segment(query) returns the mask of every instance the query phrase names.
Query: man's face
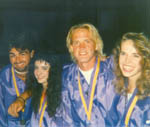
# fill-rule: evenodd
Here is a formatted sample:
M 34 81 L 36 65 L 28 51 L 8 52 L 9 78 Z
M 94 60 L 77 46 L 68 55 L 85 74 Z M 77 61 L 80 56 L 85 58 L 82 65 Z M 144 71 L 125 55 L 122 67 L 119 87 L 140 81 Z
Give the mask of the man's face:
M 15 69 L 20 72 L 22 72 L 26 71 L 28 66 L 30 62 L 30 60 L 32 57 L 34 53 L 33 54 L 33 50 L 32 52 L 28 52 L 30 51 L 26 49 L 27 50 L 20 50 L 22 49 L 17 50 L 16 48 L 12 48 L 9 52 L 9 56 L 10 62 Z
M 94 58 L 95 60 L 95 51 L 96 47 L 94 41 L 93 41 L 91 33 L 86 29 L 82 28 L 78 28 L 80 29 L 77 29 L 73 31 L 72 40 L 72 45 L 70 47 L 76 60 L 77 60 L 77 63 L 80 64 L 84 63 L 91 64 L 91 60 L 92 62 Z

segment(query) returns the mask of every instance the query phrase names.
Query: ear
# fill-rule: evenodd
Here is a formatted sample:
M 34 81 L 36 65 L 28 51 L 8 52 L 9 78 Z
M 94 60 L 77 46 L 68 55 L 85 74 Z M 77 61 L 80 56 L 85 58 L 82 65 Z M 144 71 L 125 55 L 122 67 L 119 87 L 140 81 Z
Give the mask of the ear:
M 97 45 L 95 45 L 95 51 L 99 50 L 98 49 Z
M 33 49 L 31 52 L 31 58 L 33 58 L 35 51 Z
M 73 53 L 73 46 L 71 44 L 69 49 L 71 53 L 72 51 Z

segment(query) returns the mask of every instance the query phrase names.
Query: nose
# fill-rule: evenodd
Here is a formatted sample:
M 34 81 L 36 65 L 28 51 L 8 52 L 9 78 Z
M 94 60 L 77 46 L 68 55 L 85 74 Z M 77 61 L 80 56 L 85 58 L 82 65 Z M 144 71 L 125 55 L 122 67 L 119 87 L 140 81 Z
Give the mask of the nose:
M 125 61 L 126 63 L 130 63 L 131 59 L 131 57 L 127 55 L 125 59 Z
M 21 59 L 21 56 L 19 55 L 17 56 L 16 57 L 16 63 L 19 63 Z
M 80 42 L 79 48 L 80 47 L 81 48 L 85 48 L 86 46 L 85 42 Z
M 39 68 L 37 71 L 38 75 L 41 75 L 42 73 L 42 72 Z
M 35 72 L 37 76 L 40 76 L 41 72 L 39 69 L 36 69 Z

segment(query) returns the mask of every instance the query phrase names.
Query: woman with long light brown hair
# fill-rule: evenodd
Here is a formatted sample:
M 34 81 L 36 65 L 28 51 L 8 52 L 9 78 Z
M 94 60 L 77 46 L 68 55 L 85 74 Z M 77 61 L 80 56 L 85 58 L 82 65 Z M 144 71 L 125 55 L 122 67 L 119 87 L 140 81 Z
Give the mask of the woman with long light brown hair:
M 150 96 L 149 98 L 150 92 L 150 43 L 149 43 L 147 38 L 141 33 L 128 33 L 124 34 L 120 42 L 114 51 L 115 71 L 116 78 L 115 81 L 115 89 L 117 94 L 116 95 L 114 99 L 113 104 L 108 116 L 111 117 L 111 126 L 117 126 L 121 127 L 125 126 L 132 127 L 141 127 L 150 126 Z

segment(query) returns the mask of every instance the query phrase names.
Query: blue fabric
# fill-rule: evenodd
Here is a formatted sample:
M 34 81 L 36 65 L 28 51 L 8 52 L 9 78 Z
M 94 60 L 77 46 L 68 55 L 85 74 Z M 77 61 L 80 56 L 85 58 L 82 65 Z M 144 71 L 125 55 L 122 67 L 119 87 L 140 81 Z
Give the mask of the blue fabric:
M 137 89 L 135 89 L 132 96 L 131 97 L 128 101 L 126 107 L 125 111 L 124 112 L 123 116 L 120 122 L 121 122 L 121 125 L 125 125 L 125 122 L 127 114 L 129 110 L 134 99 L 137 93 Z
M 130 102 L 131 103 L 129 99 L 128 101 L 126 96 L 116 94 L 114 98 L 114 100 L 111 108 L 108 114 L 107 121 L 107 126 L 114 127 L 125 127 L 124 120 L 125 119 L 124 117 L 127 111 L 126 111 L 129 106 Z M 150 125 L 150 97 L 146 97 L 146 98 L 142 100 L 138 100 L 134 108 L 130 117 L 129 124 L 128 126 L 131 127 L 149 127 Z M 133 93 L 133 97 L 132 95 L 131 99 L 135 96 Z
M 44 113 L 42 124 L 42 127 L 63 127 L 63 122 L 63 120 L 61 116 L 62 114 L 62 107 L 59 107 L 57 110 L 57 114 L 56 112 L 55 116 L 51 117 L 48 115 L 47 108 L 46 109 Z M 32 111 L 31 124 L 30 126 L 33 127 L 39 127 L 39 119 L 38 114 L 36 114 L 33 112 Z M 66 126 L 64 126 L 64 127 L 68 127 Z
M 94 95 L 93 106 L 92 108 L 91 119 L 89 122 L 82 103 L 79 91 L 78 84 L 78 73 L 79 69 L 77 65 L 73 63 L 69 65 L 64 66 L 63 71 L 63 75 L 62 80 L 63 84 L 62 99 L 64 108 L 64 112 L 63 114 L 64 120 L 70 125 L 67 127 L 105 127 L 105 119 L 107 115 L 107 111 L 110 110 L 111 105 L 112 103 L 112 99 L 114 95 L 114 88 L 112 84 L 112 80 L 115 78 L 112 72 L 113 63 L 112 65 L 112 58 L 109 58 L 105 61 L 101 61 L 100 64 L 100 71 L 98 74 L 95 92 Z M 85 94 L 90 91 L 91 87 L 87 82 L 81 72 L 80 74 L 80 78 L 82 86 L 82 89 L 87 102 L 90 95 L 91 94 Z M 95 67 L 92 73 L 92 77 L 94 75 Z M 97 61 L 94 65 L 96 66 Z
M 113 99 L 110 110 L 107 113 L 107 117 L 105 119 L 106 127 L 124 127 L 124 117 L 131 102 L 132 98 L 134 98 L 136 91 L 136 89 L 130 99 L 131 100 L 127 100 L 127 97 L 123 95 L 121 95 L 115 92 L 115 96 L 111 98 Z M 142 100 L 138 100 L 134 108 L 129 121 L 129 127 L 150 127 L 150 97 L 146 97 L 146 98 Z M 114 68 L 113 64 L 110 64 L 114 62 L 109 62 L 109 68 L 113 69 Z M 125 85 L 127 88 L 127 82 L 125 79 Z M 111 56 L 111 61 L 113 61 L 113 56 Z
M 14 101 L 15 101 L 16 97 L 17 97 L 13 82 L 13 80 L 11 70 L 12 65 L 8 65 L 1 70 L 0 75 L 0 126 L 5 127 L 17 127 L 21 126 L 19 121 L 23 118 L 24 120 L 29 121 L 27 122 L 28 124 L 30 119 L 31 117 L 31 112 L 32 110 L 30 106 L 31 99 L 28 99 L 25 108 L 25 112 L 20 112 L 19 117 L 13 117 L 8 114 L 8 108 L 10 104 Z M 16 78 L 17 86 L 20 93 L 23 93 L 25 89 L 26 86 L 22 80 L 15 76 Z M 27 125 L 25 126 L 27 127 Z

